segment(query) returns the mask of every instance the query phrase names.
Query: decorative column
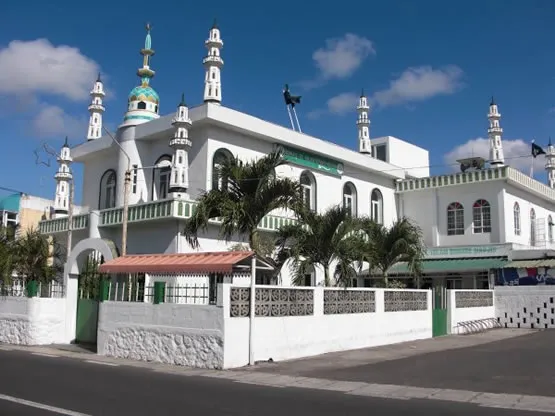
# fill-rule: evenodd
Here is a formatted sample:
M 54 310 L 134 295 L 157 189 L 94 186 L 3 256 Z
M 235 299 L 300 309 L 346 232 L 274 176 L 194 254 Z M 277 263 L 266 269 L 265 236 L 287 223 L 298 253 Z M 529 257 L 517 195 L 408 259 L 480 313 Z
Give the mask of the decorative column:
M 370 106 L 369 108 L 368 102 L 363 90 L 361 94 L 357 108 L 358 116 L 357 122 L 359 146 L 359 152 L 371 156 L 372 152 L 369 130 L 370 122 L 368 114 Z
M 68 138 L 66 137 L 65 142 L 61 149 L 60 153 L 57 159 L 59 166 L 58 170 L 54 177 L 56 181 L 56 192 L 54 202 L 55 218 L 66 217 L 70 208 L 70 198 L 72 175 L 70 167 L 72 160 L 68 143 Z
M 217 24 L 215 20 L 213 25 L 209 32 L 209 38 L 205 41 L 205 45 L 208 50 L 208 54 L 203 60 L 203 64 L 205 68 L 205 79 L 204 102 L 210 102 L 220 104 L 222 100 L 221 83 L 221 68 L 223 67 L 224 63 L 220 55 L 220 51 L 223 47 L 223 42 L 221 39 L 220 32 Z
M 504 165 L 504 157 L 502 141 L 502 136 L 503 130 L 500 126 L 500 121 L 501 115 L 498 111 L 498 107 L 495 102 L 493 96 L 492 98 L 489 109 L 488 117 L 489 123 L 488 133 L 490 150 L 489 157 L 489 161 L 491 166 L 499 167 Z
M 192 144 L 188 137 L 188 131 L 192 124 L 189 117 L 188 108 L 184 99 L 184 93 L 177 108 L 176 114 L 171 123 L 175 127 L 174 136 L 170 141 L 169 145 L 173 150 L 170 181 L 169 192 L 175 197 L 188 198 L 187 191 L 189 186 L 188 173 L 188 150 Z
M 102 118 L 105 108 L 103 105 L 103 98 L 105 94 L 102 81 L 101 81 L 100 72 L 96 81 L 90 93 L 92 99 L 88 109 L 90 113 L 90 117 L 87 138 L 88 141 L 97 139 L 102 136 Z

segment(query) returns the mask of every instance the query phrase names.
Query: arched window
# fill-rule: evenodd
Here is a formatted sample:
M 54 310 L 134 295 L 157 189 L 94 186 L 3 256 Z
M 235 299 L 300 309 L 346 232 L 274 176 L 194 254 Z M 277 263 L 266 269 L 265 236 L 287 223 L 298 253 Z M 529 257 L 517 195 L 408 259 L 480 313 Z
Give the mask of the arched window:
M 465 231 L 464 218 L 464 209 L 463 205 L 458 202 L 452 202 L 447 208 L 447 235 L 464 235 Z
M 222 190 L 227 189 L 227 178 L 223 178 L 219 170 L 222 165 L 225 161 L 233 159 L 233 156 L 229 150 L 221 148 L 214 153 L 212 165 L 212 189 L 217 189 Z
M 169 188 L 171 171 L 171 161 L 172 157 L 169 155 L 164 155 L 159 158 L 155 164 L 156 167 L 153 169 L 152 196 L 152 200 L 159 200 L 167 198 Z
M 551 244 L 553 241 L 553 220 L 551 215 L 548 215 L 547 225 L 548 229 L 548 240 Z
M 137 108 L 140 110 L 145 110 L 146 108 L 146 103 L 142 101 L 138 103 Z
M 357 217 L 357 192 L 356 188 L 353 183 L 349 182 L 344 184 L 343 191 L 343 206 L 353 217 Z
M 535 247 L 536 243 L 536 217 L 535 210 L 532 208 L 530 211 L 530 245 Z
M 312 173 L 308 171 L 303 171 L 300 176 L 300 182 L 302 189 L 302 194 L 303 200 L 306 206 L 310 209 L 316 211 L 316 181 Z
M 515 235 L 521 235 L 521 225 L 520 208 L 518 202 L 515 202 L 513 209 L 514 223 L 514 231 Z
M 371 191 L 371 217 L 374 222 L 381 224 L 383 223 L 383 200 L 382 193 L 376 188 Z
M 488 201 L 481 199 L 476 201 L 473 205 L 473 233 L 491 233 L 491 207 Z
M 99 198 L 99 209 L 101 210 L 115 207 L 116 201 L 116 189 L 117 179 L 115 170 L 111 169 L 105 172 L 102 176 L 100 181 Z

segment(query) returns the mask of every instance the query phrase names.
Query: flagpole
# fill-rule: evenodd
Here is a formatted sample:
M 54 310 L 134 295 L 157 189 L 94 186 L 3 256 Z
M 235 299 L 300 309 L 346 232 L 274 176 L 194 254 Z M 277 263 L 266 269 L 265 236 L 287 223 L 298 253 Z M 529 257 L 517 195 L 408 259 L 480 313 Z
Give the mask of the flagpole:
M 295 108 L 293 106 L 292 109 L 297 125 L 298 129 L 298 131 L 302 133 L 302 131 L 300 125 Z
M 533 178 L 534 176 L 534 159 L 533 157 L 531 161 L 530 172 L 530 177 Z
M 288 104 L 287 107 L 287 111 L 290 119 L 291 125 L 293 130 L 296 130 L 295 127 L 292 116 L 290 107 L 289 106 Z

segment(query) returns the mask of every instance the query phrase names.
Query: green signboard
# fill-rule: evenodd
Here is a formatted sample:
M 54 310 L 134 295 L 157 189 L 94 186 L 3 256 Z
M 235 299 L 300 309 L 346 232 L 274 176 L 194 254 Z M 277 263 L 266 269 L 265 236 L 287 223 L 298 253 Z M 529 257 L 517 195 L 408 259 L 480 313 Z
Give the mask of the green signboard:
M 441 258 L 458 257 L 483 257 L 506 256 L 508 253 L 508 247 L 505 245 L 478 245 L 474 246 L 444 247 L 436 247 L 427 249 L 426 257 L 429 258 L 437 257 Z
M 281 150 L 284 160 L 290 163 L 305 167 L 314 170 L 318 170 L 336 176 L 341 176 L 344 171 L 344 167 L 342 163 L 325 157 L 313 154 L 289 147 L 281 145 L 277 145 L 277 150 Z

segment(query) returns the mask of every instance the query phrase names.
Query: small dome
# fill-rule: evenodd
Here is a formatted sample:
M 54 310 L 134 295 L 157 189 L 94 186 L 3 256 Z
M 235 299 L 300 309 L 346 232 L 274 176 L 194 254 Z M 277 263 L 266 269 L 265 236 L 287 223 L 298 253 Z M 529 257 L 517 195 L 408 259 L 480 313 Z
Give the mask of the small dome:
M 135 101 L 142 101 L 151 102 L 157 105 L 159 104 L 159 96 L 157 92 L 151 87 L 147 85 L 148 86 L 138 86 L 132 89 L 128 97 L 128 102 Z

